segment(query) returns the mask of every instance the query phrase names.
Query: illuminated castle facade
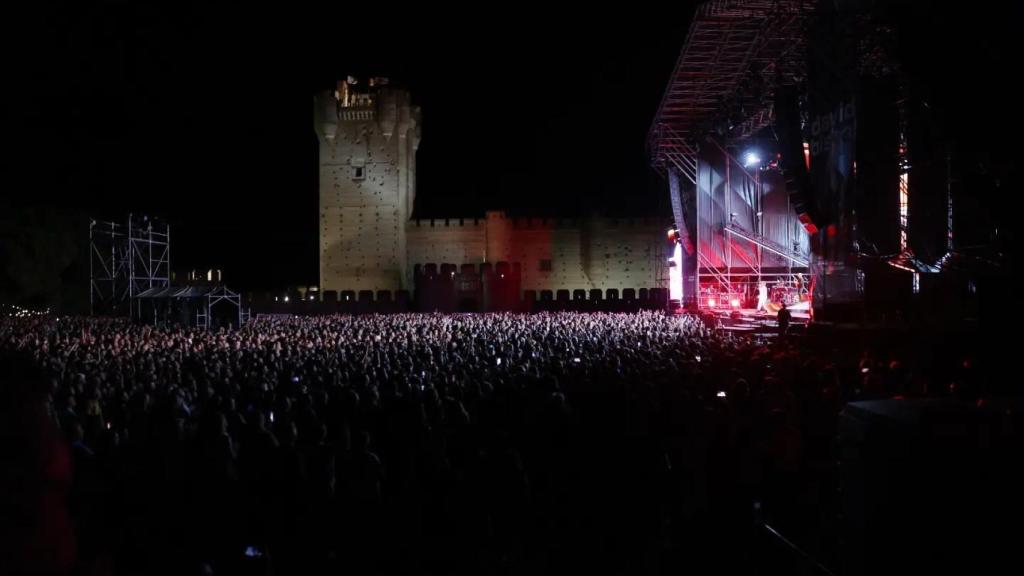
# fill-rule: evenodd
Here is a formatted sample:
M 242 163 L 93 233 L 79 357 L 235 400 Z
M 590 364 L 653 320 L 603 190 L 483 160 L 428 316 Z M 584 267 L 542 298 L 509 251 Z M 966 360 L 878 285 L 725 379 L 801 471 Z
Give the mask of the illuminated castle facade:
M 664 223 L 653 219 L 615 219 L 594 217 L 581 219 L 508 218 L 501 211 L 490 211 L 477 219 L 414 219 L 413 209 L 416 191 L 416 153 L 420 138 L 420 109 L 411 104 L 408 92 L 390 87 L 386 79 L 370 79 L 365 86 L 351 78 L 339 83 L 336 90 L 315 96 L 315 126 L 319 147 L 319 287 L 320 291 L 413 290 L 416 266 L 452 264 L 519 263 L 523 290 L 619 290 L 664 287 L 667 280 Z

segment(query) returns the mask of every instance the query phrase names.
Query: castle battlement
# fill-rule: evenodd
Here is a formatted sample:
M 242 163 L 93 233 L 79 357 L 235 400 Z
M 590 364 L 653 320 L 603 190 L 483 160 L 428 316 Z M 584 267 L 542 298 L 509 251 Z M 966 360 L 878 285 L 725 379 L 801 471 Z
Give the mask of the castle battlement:
M 452 227 L 467 228 L 481 228 L 486 226 L 486 220 L 482 218 L 440 218 L 420 219 L 418 218 L 410 221 L 409 225 L 418 228 L 448 228 Z

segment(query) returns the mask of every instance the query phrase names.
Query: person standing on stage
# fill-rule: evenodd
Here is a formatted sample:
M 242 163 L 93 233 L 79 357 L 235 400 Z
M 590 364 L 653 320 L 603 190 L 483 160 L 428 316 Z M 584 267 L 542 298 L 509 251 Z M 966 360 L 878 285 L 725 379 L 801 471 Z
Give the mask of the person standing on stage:
M 759 312 L 768 312 L 767 304 L 768 302 L 768 291 L 766 283 L 762 280 L 758 285 L 758 301 L 756 311 Z

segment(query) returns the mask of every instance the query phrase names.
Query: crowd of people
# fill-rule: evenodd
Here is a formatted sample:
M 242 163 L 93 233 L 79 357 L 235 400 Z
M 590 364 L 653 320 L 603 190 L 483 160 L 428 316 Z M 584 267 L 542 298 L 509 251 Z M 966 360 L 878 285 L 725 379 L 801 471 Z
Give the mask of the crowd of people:
M 576 572 L 663 573 L 712 560 L 722 572 L 748 563 L 753 516 L 766 512 L 808 538 L 824 538 L 833 486 L 830 468 L 837 416 L 849 399 L 955 391 L 970 381 L 970 363 L 950 358 L 952 369 L 930 374 L 899 354 L 812 346 L 798 336 L 760 339 L 720 331 L 697 316 L 643 313 L 427 314 L 257 318 L 241 329 L 216 331 L 135 325 L 125 320 L 47 316 L 0 319 L 0 387 L 3 391 L 3 452 L 10 460 L 3 482 L 7 561 L 85 574 L 318 573 L 326 572 L 447 574 Z

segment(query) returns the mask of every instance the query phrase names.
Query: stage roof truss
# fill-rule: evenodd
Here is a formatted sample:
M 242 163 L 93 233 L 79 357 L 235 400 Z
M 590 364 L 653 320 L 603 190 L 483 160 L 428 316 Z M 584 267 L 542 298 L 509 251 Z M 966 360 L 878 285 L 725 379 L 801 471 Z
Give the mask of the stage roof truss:
M 700 6 L 691 24 L 687 38 L 649 132 L 648 141 L 653 166 L 662 172 L 673 165 L 689 177 L 688 170 L 680 166 L 680 160 L 689 159 L 707 135 L 715 131 L 729 143 L 746 138 L 772 122 L 772 102 L 776 84 L 801 81 L 805 67 L 805 25 L 813 11 L 814 3 L 806 0 L 713 0 Z M 721 132 L 718 122 L 724 122 L 726 130 Z

